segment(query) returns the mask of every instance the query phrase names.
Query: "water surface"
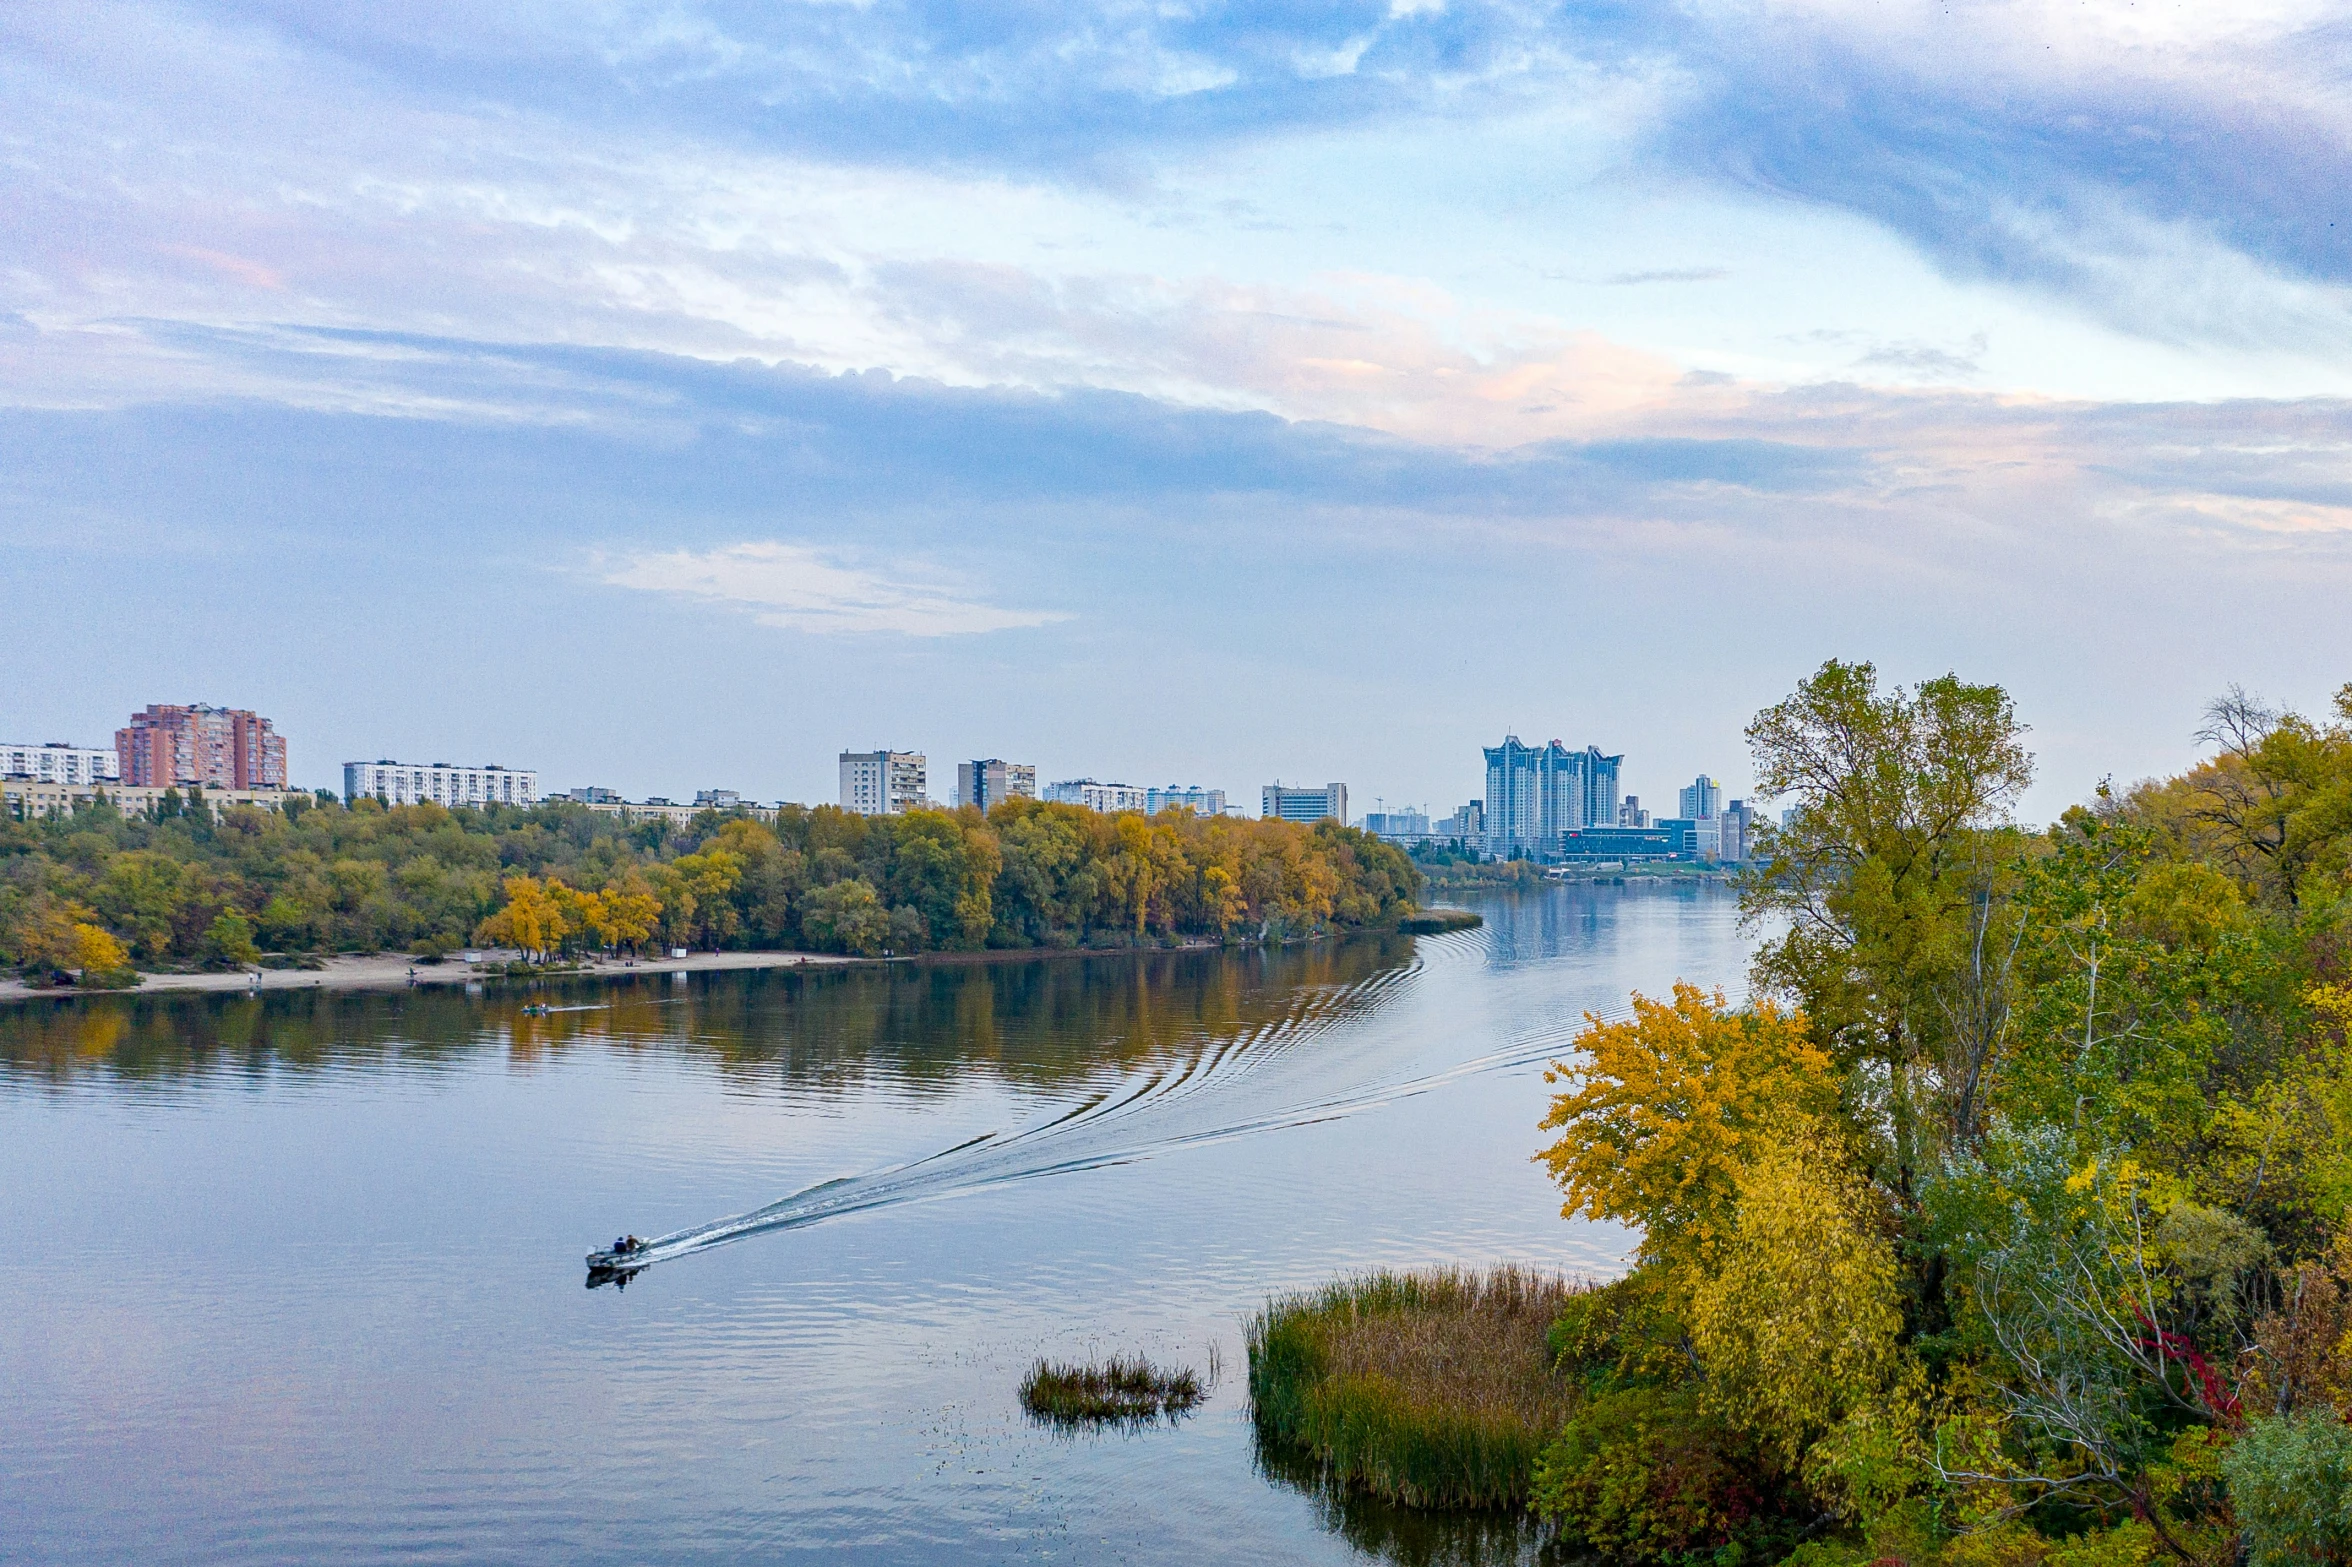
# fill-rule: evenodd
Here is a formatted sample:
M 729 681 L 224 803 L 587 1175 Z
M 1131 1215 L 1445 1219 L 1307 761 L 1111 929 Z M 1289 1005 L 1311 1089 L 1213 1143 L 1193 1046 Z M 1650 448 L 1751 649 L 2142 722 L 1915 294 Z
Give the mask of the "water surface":
M 1240 1321 L 1269 1294 L 1368 1266 L 1513 1259 L 1584 1274 L 1613 1272 L 1627 1245 L 1617 1229 L 1569 1222 L 1531 1159 L 1546 1095 L 1539 1072 L 1592 1011 L 1684 978 L 1738 989 L 1748 946 L 1720 889 L 1633 886 L 1474 899 L 1488 927 L 1447 937 L 1364 939 L 1260 953 L 1131 954 L 814 972 L 768 971 L 519 993 L 296 994 L 45 1002 L 0 1012 L 0 1178 L 13 1264 L 0 1279 L 0 1534 L 11 1562 L 472 1562 L 1457 1560 L 1513 1554 L 1491 1526 L 1339 1503 L 1252 1440 L 1241 1383 Z M 1030 1360 L 1113 1352 L 1223 1369 L 1206 1408 L 1171 1427 L 1071 1440 L 1026 1421 L 1013 1392 Z M 624 1289 L 584 1289 L 583 1253 L 621 1230 L 680 1237 Z

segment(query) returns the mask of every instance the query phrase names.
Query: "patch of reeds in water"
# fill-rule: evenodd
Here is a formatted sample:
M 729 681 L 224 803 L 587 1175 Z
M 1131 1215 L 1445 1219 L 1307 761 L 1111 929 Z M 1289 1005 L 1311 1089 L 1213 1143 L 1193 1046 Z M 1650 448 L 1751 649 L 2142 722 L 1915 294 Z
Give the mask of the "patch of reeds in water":
M 1336 1481 L 1411 1507 L 1515 1508 L 1526 1504 L 1536 1457 L 1571 1412 L 1572 1389 L 1553 1369 L 1545 1333 L 1577 1286 L 1555 1277 L 1505 1265 L 1481 1273 L 1447 1269 L 1408 1273 L 1378 1272 L 1273 1301 L 1248 1323 L 1249 1385 L 1261 1438 L 1302 1450 L 1321 1463 Z
M 1400 932 L 1407 934 L 1437 934 L 1477 928 L 1484 923 L 1482 916 L 1472 911 L 1454 908 L 1429 908 L 1415 911 L 1402 917 L 1399 923 Z
M 1112 1358 L 1100 1363 L 1077 1365 L 1038 1360 L 1020 1386 L 1020 1397 L 1029 1414 L 1065 1428 L 1107 1423 L 1141 1424 L 1165 1416 L 1172 1418 L 1196 1407 L 1205 1396 L 1199 1377 L 1189 1369 L 1162 1370 L 1141 1359 Z

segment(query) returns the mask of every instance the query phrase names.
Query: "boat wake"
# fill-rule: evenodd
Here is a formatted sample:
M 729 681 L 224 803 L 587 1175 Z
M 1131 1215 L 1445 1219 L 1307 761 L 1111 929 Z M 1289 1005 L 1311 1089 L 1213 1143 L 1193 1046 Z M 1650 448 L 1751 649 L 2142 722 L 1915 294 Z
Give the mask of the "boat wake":
M 637 1271 L 755 1235 L 800 1228 L 856 1213 L 949 1197 L 1024 1181 L 1137 1162 L 1177 1151 L 1326 1122 L 1380 1108 L 1474 1077 L 1527 1070 L 1556 1059 L 1585 1023 L 1540 1030 L 1499 1050 L 1433 1070 L 1378 1074 L 1341 1089 L 1280 1101 L 1280 1108 L 1249 1113 L 1236 1100 L 1277 1098 L 1290 1067 L 1305 1066 L 1327 1081 L 1336 1062 L 1321 1052 L 1302 1055 L 1301 1048 L 1344 1020 L 1363 1017 L 1410 987 L 1423 966 L 1417 960 L 1356 985 L 1310 994 L 1287 1017 L 1228 1038 L 1201 1041 L 1196 1053 L 1135 1071 L 1051 1116 L 1013 1131 L 985 1133 L 913 1161 L 818 1183 L 754 1210 L 654 1238 L 628 1253 L 599 1252 L 590 1258 L 590 1286 L 624 1281 Z M 1423 939 L 1422 952 L 1455 943 Z

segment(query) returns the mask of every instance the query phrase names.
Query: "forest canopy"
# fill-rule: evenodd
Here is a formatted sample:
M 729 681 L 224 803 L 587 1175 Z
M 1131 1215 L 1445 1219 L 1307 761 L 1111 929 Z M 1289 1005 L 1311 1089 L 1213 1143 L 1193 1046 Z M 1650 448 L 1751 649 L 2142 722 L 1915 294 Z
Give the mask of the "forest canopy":
M 1574 1546 L 1628 1561 L 1968 1564 L 2352 1562 L 2352 686 L 2327 721 L 2271 710 L 2235 691 L 2210 708 L 2204 761 L 2179 777 L 2107 788 L 2039 832 L 2010 816 L 2031 775 L 2025 730 L 2004 691 L 1951 677 L 1884 689 L 1871 665 L 1830 663 L 1750 727 L 1759 791 L 1794 808 L 1742 879 L 1744 909 L 1763 934 L 1746 1006 L 1686 985 L 1615 1023 L 1594 1019 L 1557 1081 L 1544 1160 L 1576 1215 L 1627 1221 L 1642 1233 L 1630 1273 L 1577 1299 L 1552 1336 L 1580 1398 L 1535 1476 L 1537 1507 Z
M 690 826 L 623 821 L 568 804 L 470 809 L 321 801 L 281 813 L 170 805 L 129 816 L 102 802 L 58 818 L 0 822 L 0 962 L 31 971 L 103 975 L 133 966 L 249 965 L 265 955 L 394 950 L 436 955 L 474 943 L 522 948 L 536 957 L 659 945 L 874 953 L 1148 943 L 1179 938 L 1258 940 L 1385 925 L 1414 908 L 1420 877 L 1400 851 L 1334 821 L 1308 825 L 1175 813 L 1104 816 L 1073 806 L 1014 799 L 989 812 L 921 810 L 881 818 L 787 805 L 770 825 L 740 813 L 700 815 Z

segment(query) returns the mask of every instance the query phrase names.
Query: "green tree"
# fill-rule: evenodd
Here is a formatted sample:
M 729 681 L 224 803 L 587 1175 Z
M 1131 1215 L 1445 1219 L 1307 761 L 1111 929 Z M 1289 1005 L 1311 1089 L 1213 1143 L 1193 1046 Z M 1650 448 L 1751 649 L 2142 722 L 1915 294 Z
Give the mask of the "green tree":
M 1873 666 L 1832 661 L 1748 726 L 1760 795 L 1794 802 L 1788 823 L 1763 835 L 1761 856 L 1742 881 L 1743 907 L 1752 919 L 1785 918 L 1787 932 L 1760 947 L 1754 970 L 1760 989 L 1796 998 L 1823 1044 L 1848 1063 L 1871 1065 L 1851 1081 L 1869 1090 L 1896 1182 L 1906 1190 L 1923 1159 L 1951 1140 L 1966 1140 L 1982 1126 L 1982 1076 L 2006 1022 L 2004 875 L 2016 859 L 2021 839 L 2007 828 L 2007 812 L 2032 779 L 2023 728 L 2005 691 L 1949 676 L 1881 692 Z

